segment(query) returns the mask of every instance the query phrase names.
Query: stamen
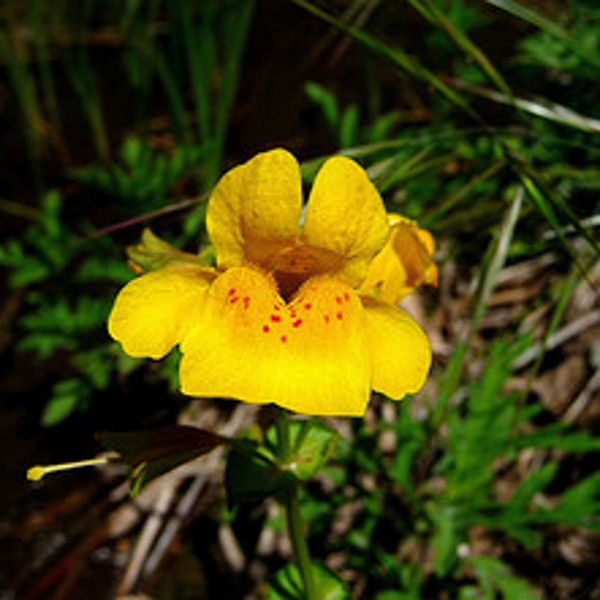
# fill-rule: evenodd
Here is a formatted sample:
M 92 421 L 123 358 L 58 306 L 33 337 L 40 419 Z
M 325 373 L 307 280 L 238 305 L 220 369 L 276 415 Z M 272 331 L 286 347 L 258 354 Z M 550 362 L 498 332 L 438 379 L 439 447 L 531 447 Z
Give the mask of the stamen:
M 79 468 L 109 463 L 109 457 L 101 457 L 97 458 L 74 462 L 51 465 L 37 465 L 28 469 L 27 472 L 27 479 L 31 481 L 39 481 L 46 475 L 55 472 L 70 470 Z

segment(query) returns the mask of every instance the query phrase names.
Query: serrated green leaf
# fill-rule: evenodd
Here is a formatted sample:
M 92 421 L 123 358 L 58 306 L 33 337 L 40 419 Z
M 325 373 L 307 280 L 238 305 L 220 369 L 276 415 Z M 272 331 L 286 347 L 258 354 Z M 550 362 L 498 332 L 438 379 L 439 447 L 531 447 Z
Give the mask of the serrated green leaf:
M 305 597 L 300 574 L 295 564 L 291 563 L 276 573 L 270 582 L 267 592 L 267 600 L 304 600 Z M 352 600 L 352 596 L 344 582 L 333 572 L 321 563 L 312 561 L 312 571 L 318 600 Z

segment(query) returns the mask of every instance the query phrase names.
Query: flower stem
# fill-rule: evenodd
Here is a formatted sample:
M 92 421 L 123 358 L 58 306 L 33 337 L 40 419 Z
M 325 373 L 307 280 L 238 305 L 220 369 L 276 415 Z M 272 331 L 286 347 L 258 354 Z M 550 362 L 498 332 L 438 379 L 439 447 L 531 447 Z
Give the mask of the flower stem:
M 312 564 L 306 539 L 304 525 L 301 514 L 298 490 L 298 483 L 293 483 L 285 494 L 284 505 L 288 534 L 292 542 L 296 564 L 300 573 L 303 584 L 305 595 L 305 600 L 316 600 L 317 596 L 312 569 Z
M 305 527 L 301 514 L 299 496 L 299 485 L 297 481 L 291 481 L 288 487 L 283 494 L 282 500 L 288 534 L 293 546 L 295 561 L 302 580 L 305 600 L 317 600 L 317 594 L 312 569 L 312 565 L 305 533 Z M 287 414 L 282 410 L 278 412 L 276 423 L 280 458 L 283 464 L 289 459 L 291 453 L 289 419 Z

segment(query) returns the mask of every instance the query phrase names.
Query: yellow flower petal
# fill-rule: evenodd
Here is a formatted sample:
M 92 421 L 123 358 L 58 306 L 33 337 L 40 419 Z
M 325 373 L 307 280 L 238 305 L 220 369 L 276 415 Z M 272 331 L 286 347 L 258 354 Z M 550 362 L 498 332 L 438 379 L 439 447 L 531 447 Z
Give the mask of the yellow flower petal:
M 181 385 L 184 394 L 203 396 L 231 397 L 254 403 L 273 402 L 288 409 L 306 414 L 331 415 L 363 415 L 369 397 L 369 361 L 361 329 L 363 309 L 360 301 L 347 285 L 328 277 L 313 278 L 302 287 L 293 301 L 286 305 L 278 294 L 273 280 L 261 271 L 246 267 L 229 269 L 213 283 L 206 297 L 205 310 L 197 326 L 182 342 Z
M 139 277 L 131 281 L 121 290 L 116 299 L 108 321 L 108 329 L 111 336 L 121 343 L 125 352 L 134 357 L 149 357 L 157 359 L 167 354 L 181 339 L 184 333 L 198 317 L 198 312 L 202 305 L 202 299 L 214 275 L 212 270 L 188 267 L 157 270 Z
M 282 149 L 274 150 L 259 154 L 246 163 L 231 170 L 223 176 L 211 194 L 207 212 L 207 229 L 215 248 L 219 267 L 227 268 L 248 262 L 261 265 L 283 247 L 294 243 L 298 235 L 302 204 L 302 195 L 299 165 L 290 153 Z
M 327 160 L 317 175 L 308 201 L 302 238 L 307 244 L 330 250 L 346 259 L 339 273 L 352 286 L 359 285 L 366 275 L 370 261 L 384 245 L 389 233 L 389 227 L 383 203 L 376 189 L 360 166 L 349 158 L 338 156 Z
M 417 323 L 402 309 L 388 305 L 371 297 L 365 296 L 361 298 L 366 312 L 364 329 L 371 359 L 371 387 L 375 390 L 383 393 L 391 398 L 398 400 L 408 393 L 415 393 L 424 385 L 431 363 L 431 351 L 429 343 L 424 333 Z
M 437 267 L 432 258 L 434 250 L 434 240 L 429 232 L 419 228 L 415 222 L 394 215 L 390 215 L 392 223 L 390 238 L 381 252 L 375 257 L 370 266 L 368 274 L 362 285 L 362 289 L 373 293 L 382 300 L 391 304 L 396 304 L 405 296 L 411 293 L 422 284 L 437 285 Z

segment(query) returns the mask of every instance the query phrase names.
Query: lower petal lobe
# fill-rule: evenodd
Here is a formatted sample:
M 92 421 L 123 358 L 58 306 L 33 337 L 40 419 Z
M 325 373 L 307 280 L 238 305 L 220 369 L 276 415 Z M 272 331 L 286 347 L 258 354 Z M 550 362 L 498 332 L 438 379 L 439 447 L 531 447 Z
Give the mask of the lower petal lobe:
M 251 267 L 230 268 L 214 282 L 207 294 L 202 317 L 182 343 L 181 383 L 183 392 L 190 395 L 231 397 L 255 403 L 273 402 L 285 408 L 305 414 L 328 415 L 363 415 L 369 397 L 369 358 L 361 329 L 363 308 L 358 298 L 346 284 L 329 277 L 314 277 L 305 283 L 290 302 L 286 303 L 278 293 L 274 280 L 263 272 Z
M 431 363 L 431 349 L 427 338 L 418 324 L 403 310 L 365 295 L 362 299 L 365 318 L 364 331 L 369 350 L 371 366 L 371 387 L 375 390 L 383 393 L 393 399 L 398 400 L 408 393 L 415 393 L 424 385 Z

